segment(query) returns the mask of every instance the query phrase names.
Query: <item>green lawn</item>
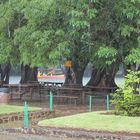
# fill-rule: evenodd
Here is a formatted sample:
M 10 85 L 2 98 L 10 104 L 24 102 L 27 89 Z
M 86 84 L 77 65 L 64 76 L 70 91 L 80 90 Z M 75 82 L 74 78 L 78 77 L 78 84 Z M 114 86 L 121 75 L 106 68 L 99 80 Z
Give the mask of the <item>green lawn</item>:
M 106 115 L 100 114 L 100 112 L 93 112 L 89 113 L 85 113 L 69 116 L 65 117 L 61 117 L 57 118 L 44 120 L 39 122 L 38 125 L 43 126 L 47 126 L 64 127 L 77 128 L 81 128 L 91 130 L 101 130 L 114 131 L 118 131 L 135 132 L 140 132 L 140 117 L 128 117 L 124 116 Z
M 6 114 L 19 112 L 23 112 L 24 111 L 24 107 L 22 106 L 8 105 L 1 104 L 0 107 L 0 114 Z M 29 111 L 41 110 L 39 109 L 41 108 L 33 107 L 29 107 Z

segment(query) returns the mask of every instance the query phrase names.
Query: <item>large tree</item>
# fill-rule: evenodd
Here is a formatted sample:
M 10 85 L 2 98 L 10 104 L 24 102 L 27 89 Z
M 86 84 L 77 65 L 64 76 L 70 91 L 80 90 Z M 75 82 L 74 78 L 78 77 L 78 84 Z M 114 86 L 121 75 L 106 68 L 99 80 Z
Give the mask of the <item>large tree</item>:
M 121 29 L 122 33 L 122 36 L 126 38 L 129 38 L 129 42 L 127 52 L 126 56 L 124 60 L 125 64 L 130 67 L 128 68 L 134 70 L 139 70 L 140 68 L 140 10 L 139 5 L 140 7 L 140 1 L 134 0 L 135 1 L 131 1 L 125 0 L 127 1 L 123 2 L 122 7 L 123 16 L 125 17 L 125 21 Z
M 0 4 L 1 8 L 8 6 L 8 12 L 4 10 L 0 16 L 3 20 L 1 25 L 2 33 L 1 35 L 4 42 L 10 44 L 12 49 L 8 49 L 8 53 L 12 54 L 11 51 L 15 52 L 19 55 L 13 55 L 13 59 L 17 57 L 22 66 L 22 76 L 21 82 L 25 82 L 33 80 L 37 80 L 37 67 L 55 65 L 59 62 L 61 58 L 70 58 L 72 61 L 72 69 L 75 75 L 75 84 L 82 84 L 82 80 L 85 68 L 89 62 L 93 64 L 93 70 L 91 78 L 88 84 L 98 86 L 100 87 L 115 86 L 114 79 L 115 75 L 118 70 L 119 64 L 122 63 L 127 67 L 132 64 L 139 68 L 139 2 L 135 0 L 133 1 L 126 0 L 122 1 L 117 0 L 115 2 L 111 0 L 106 1 L 102 0 L 82 0 L 42 0 L 26 0 L 22 1 L 18 0 L 13 0 Z M 28 71 L 26 75 L 24 71 Z M 2 62 L 4 62 L 1 58 Z
M 12 57 L 16 54 L 16 50 L 14 50 L 13 33 L 13 29 L 16 25 L 13 22 L 14 15 L 10 6 L 10 3 L 7 1 L 1 1 L 0 6 L 0 14 L 1 12 L 0 19 L 1 23 L 0 24 L 0 80 L 4 83 L 9 83 L 9 78 L 11 66 L 11 64 L 16 58 L 17 57 Z
M 60 48 L 59 51 L 62 55 L 62 56 L 71 60 L 72 60 L 72 68 L 71 68 L 74 73 L 75 77 L 75 83 L 78 84 L 82 84 L 82 80 L 84 72 L 85 69 L 90 59 L 91 55 L 91 48 L 95 46 L 93 46 L 93 42 L 91 39 L 92 34 L 90 29 L 90 25 L 93 21 L 96 15 L 96 10 L 93 6 L 92 8 L 93 3 L 89 1 L 86 0 L 82 1 L 81 0 L 75 1 L 66 0 L 68 1 L 61 0 L 58 0 L 55 2 L 60 4 L 58 5 L 57 3 L 56 9 L 58 14 L 57 17 L 57 23 L 57 28 L 62 31 L 64 35 L 62 37 L 61 35 L 61 40 L 58 40 L 57 45 Z M 68 81 L 67 78 L 69 77 L 66 77 L 66 81 L 64 82 Z M 55 52 L 55 50 L 52 51 Z
M 12 64 L 16 64 L 21 63 L 21 82 L 23 83 L 25 82 L 37 80 L 37 74 L 36 77 L 32 77 L 36 75 L 32 74 L 36 72 L 36 70 L 34 67 L 32 68 L 29 67 L 28 69 L 30 72 L 28 76 L 26 76 L 22 73 L 25 73 L 27 65 L 24 65 L 22 61 L 21 60 L 21 56 L 23 55 L 20 50 L 20 46 L 19 45 L 15 43 L 15 33 L 16 29 L 20 28 L 28 23 L 27 22 L 27 21 L 25 17 L 24 18 L 24 14 L 22 11 L 24 8 L 28 3 L 29 2 L 25 0 L 25 1 L 14 0 L 12 1 L 8 0 L 8 1 L 1 2 L 0 6 L 1 14 L 0 19 L 1 17 L 1 24 L 0 31 L 1 29 L 0 40 L 0 50 L 1 48 L 0 57 L 0 62 L 1 66 L 0 68 L 1 76 L 1 80 L 5 82 L 3 83 L 9 83 L 9 79 L 10 69 Z M 25 80 L 22 79 L 27 79 Z
M 137 1 L 131 1 L 127 0 L 121 1 L 113 1 L 107 0 L 109 1 L 101 1 L 97 5 L 97 9 L 98 13 L 97 16 L 97 20 L 95 20 L 95 24 L 93 26 L 96 31 L 93 37 L 97 43 L 98 48 L 96 52 L 91 61 L 92 61 L 93 65 L 93 70 L 92 74 L 91 79 L 88 84 L 89 85 L 99 86 L 100 87 L 115 86 L 114 78 L 117 71 L 120 63 L 123 63 L 124 69 L 139 69 L 139 64 L 140 60 L 139 58 L 140 54 L 139 45 L 139 10 L 139 2 Z
M 60 36 L 64 33 L 58 28 L 57 23 L 58 19 L 56 18 L 57 12 L 55 6 L 56 8 L 56 2 L 52 1 L 36 1 L 32 0 L 28 2 L 23 11 L 24 16 L 27 21 L 27 24 L 22 27 L 15 30 L 15 44 L 19 46 L 20 56 L 20 60 L 22 64 L 22 77 L 21 82 L 33 81 L 36 79 L 37 81 L 37 67 L 42 66 L 47 66 L 55 63 L 58 62 L 58 57 L 60 53 L 60 47 L 58 46 L 57 48 L 57 39 L 61 40 Z M 31 71 L 33 70 L 34 72 Z

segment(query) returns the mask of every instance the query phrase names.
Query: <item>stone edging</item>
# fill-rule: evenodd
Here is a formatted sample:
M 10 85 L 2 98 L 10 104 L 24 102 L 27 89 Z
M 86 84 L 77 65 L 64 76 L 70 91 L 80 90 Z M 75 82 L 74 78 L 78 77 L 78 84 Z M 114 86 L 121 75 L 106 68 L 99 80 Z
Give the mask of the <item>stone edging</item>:
M 94 140 L 140 140 L 140 134 L 137 133 L 135 136 L 135 134 L 115 133 L 99 131 L 95 131 L 81 130 L 76 129 L 60 128 L 49 127 L 47 128 L 38 128 L 20 129 L 2 129 L 0 130 L 0 134 L 19 134 L 17 135 L 25 134 L 42 135 L 59 137 L 63 137 L 67 138 L 67 137 L 79 139 Z
M 95 130 L 96 131 L 91 130 L 93 131 L 87 130 L 66 128 L 58 128 L 52 127 L 49 127 L 45 128 L 40 128 L 42 129 L 41 131 L 45 134 L 47 134 L 51 136 L 64 137 L 78 138 L 82 138 L 90 140 L 90 139 L 92 140 L 96 139 L 94 140 L 140 140 L 140 133 L 134 134 L 136 133 L 130 134 L 132 133 L 119 133 L 103 131 L 99 131 Z
M 5 114 L 1 114 L 0 117 L 0 123 L 4 123 L 16 121 L 21 120 L 23 120 L 24 115 L 23 112 L 19 112 L 21 113 L 15 113 Z M 30 120 L 41 118 L 47 118 L 53 116 L 54 116 L 55 112 L 54 111 L 50 112 L 49 110 L 38 110 L 40 111 L 36 111 L 30 112 L 28 113 L 29 117 L 29 121 Z

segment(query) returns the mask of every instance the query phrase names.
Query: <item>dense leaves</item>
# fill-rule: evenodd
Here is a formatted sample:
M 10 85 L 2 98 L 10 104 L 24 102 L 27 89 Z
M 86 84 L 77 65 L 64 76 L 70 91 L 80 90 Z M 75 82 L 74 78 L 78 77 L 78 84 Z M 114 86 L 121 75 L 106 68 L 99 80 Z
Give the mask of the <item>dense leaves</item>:
M 124 87 L 118 89 L 115 94 L 111 95 L 113 96 L 112 102 L 115 106 L 115 113 L 120 115 L 135 116 L 140 116 L 140 95 L 136 93 L 139 93 L 140 91 L 140 86 L 139 88 L 140 80 L 140 71 L 135 72 L 133 71 L 129 71 L 129 72 L 125 78 L 125 83 Z
M 117 70 L 116 66 L 119 66 L 120 62 L 124 65 L 136 65 L 135 69 L 139 67 L 140 45 L 139 37 L 140 31 L 140 17 L 139 0 L 122 0 L 124 1 L 116 0 L 115 2 L 111 0 L 74 0 L 9 0 L 5 1 L 1 0 L 0 5 L 0 64 L 8 62 L 13 63 L 20 63 L 26 65 L 34 66 L 59 65 L 60 60 L 70 58 L 73 62 L 73 70 L 76 75 L 76 79 L 83 76 L 84 70 L 89 62 L 93 64 L 93 68 L 100 71 L 105 71 L 105 73 L 109 73 L 110 69 L 113 69 L 112 80 Z

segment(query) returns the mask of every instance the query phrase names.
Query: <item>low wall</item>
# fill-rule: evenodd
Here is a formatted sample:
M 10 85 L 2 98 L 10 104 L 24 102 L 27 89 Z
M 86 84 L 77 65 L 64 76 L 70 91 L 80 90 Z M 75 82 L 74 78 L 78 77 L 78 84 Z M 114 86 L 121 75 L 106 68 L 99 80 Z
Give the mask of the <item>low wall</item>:
M 23 120 L 24 115 L 22 111 L 21 113 L 17 113 L 3 114 L 0 115 L 0 123 L 5 123 L 21 120 Z M 37 119 L 42 118 L 47 118 L 52 117 L 56 114 L 55 113 L 54 111 L 50 112 L 49 110 L 41 110 L 37 111 L 29 112 L 28 116 L 29 114 L 29 120 Z
M 126 133 L 120 133 L 114 132 L 114 133 L 102 131 L 92 131 L 76 129 L 58 128 L 52 128 L 46 127 L 48 128 L 33 128 L 25 129 L 19 128 L 21 129 L 0 129 L 0 134 L 7 134 L 7 135 L 11 134 L 20 135 L 22 134 L 24 136 L 23 134 L 27 135 L 27 134 L 40 136 L 44 136 L 48 138 L 49 137 L 56 137 L 56 139 L 57 139 L 61 138 L 65 140 L 65 139 L 69 138 L 73 140 L 140 140 L 140 134 L 138 133 L 132 133 L 134 134 Z
M 114 132 L 114 133 L 112 132 L 92 130 L 91 131 L 89 130 L 76 129 L 66 128 L 62 128 L 46 127 L 48 128 L 43 128 L 37 129 L 41 132 L 37 134 L 41 134 L 42 131 L 45 135 L 47 135 L 59 137 L 64 137 L 68 138 L 67 137 L 75 139 L 96 140 L 140 140 L 140 133 L 134 133 L 118 132 Z

